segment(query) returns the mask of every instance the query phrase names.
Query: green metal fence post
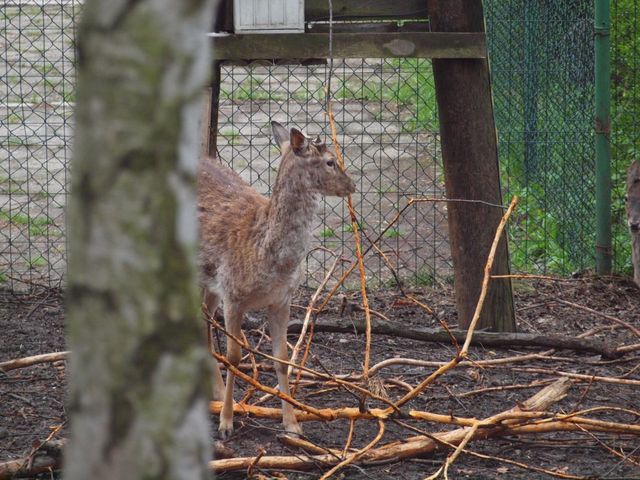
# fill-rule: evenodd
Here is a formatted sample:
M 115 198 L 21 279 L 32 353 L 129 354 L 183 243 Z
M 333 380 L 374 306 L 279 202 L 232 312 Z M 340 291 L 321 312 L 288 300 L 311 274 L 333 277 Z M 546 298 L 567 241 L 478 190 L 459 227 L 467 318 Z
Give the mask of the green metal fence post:
M 610 23 L 610 11 L 609 0 L 595 0 L 595 133 L 596 209 L 596 270 L 598 274 L 611 274 L 612 262 L 611 205 L 611 159 L 610 136 L 611 129 L 610 106 L 610 35 L 609 31 Z

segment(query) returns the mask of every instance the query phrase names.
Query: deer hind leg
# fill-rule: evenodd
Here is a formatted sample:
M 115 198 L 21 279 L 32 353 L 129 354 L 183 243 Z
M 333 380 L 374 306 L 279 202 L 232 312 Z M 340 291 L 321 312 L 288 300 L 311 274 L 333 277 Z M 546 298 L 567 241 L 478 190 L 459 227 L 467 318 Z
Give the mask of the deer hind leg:
M 218 362 L 214 357 L 213 360 L 213 401 L 222 401 L 224 398 L 224 383 Z M 218 306 L 220 300 L 218 295 L 205 289 L 204 288 L 203 297 L 203 301 L 207 310 L 203 314 L 213 317 Z M 214 350 L 212 335 L 212 329 L 208 322 L 205 321 L 206 340 L 210 351 Z
M 220 415 L 219 434 L 222 439 L 226 439 L 230 437 L 233 431 L 233 395 L 235 375 L 228 370 L 226 378 L 226 384 L 224 394 L 223 406 Z M 236 338 L 241 338 L 241 329 L 243 314 L 244 312 L 232 305 L 231 302 L 225 301 L 223 305 L 224 309 L 225 325 L 227 331 Z M 241 348 L 234 340 L 228 337 L 227 340 L 227 358 L 232 365 L 236 367 L 239 365 L 242 353 Z
M 288 360 L 288 356 L 286 338 L 290 307 L 288 301 L 283 305 L 273 306 L 269 308 L 269 326 L 272 342 L 273 356 L 282 360 Z M 282 400 L 283 423 L 286 431 L 302 436 L 302 429 L 296 420 L 294 410 L 291 404 Z M 278 384 L 280 392 L 290 396 L 288 377 L 288 365 L 275 361 L 274 364 L 278 380 Z

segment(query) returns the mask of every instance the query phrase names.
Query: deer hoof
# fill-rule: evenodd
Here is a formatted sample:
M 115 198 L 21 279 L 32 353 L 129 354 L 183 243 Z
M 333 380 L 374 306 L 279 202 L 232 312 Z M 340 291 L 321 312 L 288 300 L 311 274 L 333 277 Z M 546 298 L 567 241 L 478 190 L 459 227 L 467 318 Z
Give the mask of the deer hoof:
M 302 427 L 298 424 L 296 424 L 298 423 L 286 426 L 285 425 L 285 429 L 288 434 L 299 437 L 303 437 L 304 436 Z
M 228 440 L 232 435 L 234 430 L 232 421 L 228 423 L 226 422 L 221 421 L 218 431 L 219 438 L 222 440 Z

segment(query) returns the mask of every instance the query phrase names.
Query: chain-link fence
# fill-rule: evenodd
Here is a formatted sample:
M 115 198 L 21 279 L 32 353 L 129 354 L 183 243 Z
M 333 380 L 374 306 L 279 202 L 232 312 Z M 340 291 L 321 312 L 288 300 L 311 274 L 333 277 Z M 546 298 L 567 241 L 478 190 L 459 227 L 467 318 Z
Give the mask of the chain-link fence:
M 640 159 L 640 0 L 611 0 L 612 50 L 612 143 L 613 173 L 612 177 L 613 193 L 613 248 L 615 269 L 631 274 L 631 242 L 628 231 L 624 206 L 626 176 L 627 170 L 632 161 Z
M 338 130 L 338 137 L 349 172 L 358 185 L 354 203 L 365 239 L 365 248 L 411 198 L 425 195 L 439 197 L 445 196 L 438 143 L 435 95 L 429 60 L 388 60 L 368 59 L 336 62 L 332 71 L 333 109 Z M 303 127 L 309 135 L 328 135 L 324 88 L 328 73 L 327 64 L 302 66 L 275 66 L 223 67 L 220 105 L 218 150 L 220 159 L 229 164 L 262 193 L 268 193 L 275 179 L 278 152 L 270 141 L 270 119 Z M 372 252 L 365 263 L 372 286 L 389 285 L 396 280 L 386 261 L 404 278 L 414 283 L 428 283 L 450 272 L 449 248 L 447 243 L 446 206 L 441 203 L 422 203 L 410 208 L 393 227 L 388 230 L 379 243 L 380 252 Z M 322 247 L 311 252 L 307 259 L 308 282 L 321 281 L 334 253 L 353 258 L 352 226 L 343 199 L 326 198 L 319 216 L 321 221 L 315 232 L 316 244 Z
M 510 225 L 512 266 L 517 270 L 566 274 L 592 268 L 594 263 L 595 241 L 594 143 L 593 130 L 594 104 L 594 13 L 592 0 L 550 1 L 507 0 L 486 0 L 485 5 L 495 108 L 495 117 L 498 133 L 503 189 L 522 198 L 518 212 Z
M 550 1 L 518 0 L 484 0 L 504 195 L 519 194 L 523 199 L 510 230 L 513 270 L 566 274 L 593 267 L 595 244 L 593 115 L 594 109 L 593 0 Z M 57 286 L 65 271 L 64 217 L 73 102 L 74 32 L 80 9 L 79 0 L 18 0 L 3 3 L 0 90 L 0 280 L 14 289 L 35 283 Z M 365 249 L 410 197 L 444 195 L 433 82 L 429 60 L 336 60 L 333 71 L 332 92 L 339 136 L 350 174 L 356 178 L 359 189 L 354 199 L 365 235 Z M 229 163 L 260 191 L 266 194 L 275 179 L 278 153 L 270 140 L 269 121 L 276 120 L 305 129 L 310 134 L 327 134 L 323 87 L 328 72 L 325 64 L 308 65 L 223 66 L 218 145 L 220 158 Z M 613 77 L 614 243 L 615 266 L 623 270 L 629 267 L 629 241 L 624 223 L 623 196 L 624 171 L 633 158 L 638 158 L 640 85 L 638 78 L 639 0 L 612 0 Z M 394 278 L 388 264 L 406 281 L 422 285 L 451 276 L 445 205 L 439 202 L 413 205 L 382 238 L 379 251 L 368 254 L 366 263 L 372 287 L 392 285 Z M 310 253 L 307 265 L 310 284 L 321 279 L 335 252 L 353 255 L 349 218 L 342 202 L 331 198 L 323 206 L 315 234 L 319 248 Z
M 14 289 L 22 289 L 34 284 L 57 286 L 66 270 L 64 207 L 66 202 L 68 161 L 70 157 L 71 125 L 74 97 L 74 32 L 80 4 L 73 1 L 29 1 L 2 2 L 0 20 L 0 164 L 0 282 L 7 283 Z

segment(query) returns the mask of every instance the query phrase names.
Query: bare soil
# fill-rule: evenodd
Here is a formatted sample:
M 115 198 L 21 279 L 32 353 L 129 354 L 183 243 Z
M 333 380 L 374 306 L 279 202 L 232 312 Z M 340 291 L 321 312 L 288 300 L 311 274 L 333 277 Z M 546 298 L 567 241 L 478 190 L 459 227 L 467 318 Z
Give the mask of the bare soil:
M 494 457 L 506 458 L 537 468 L 590 478 L 625 479 L 640 478 L 640 443 L 636 437 L 599 433 L 568 432 L 532 435 L 471 442 L 467 449 L 492 457 L 488 460 L 462 454 L 450 471 L 450 478 L 490 479 L 495 478 L 554 478 L 549 474 L 517 467 Z M 640 381 L 640 352 L 630 353 L 613 361 L 565 350 L 555 352 L 552 359 L 509 364 L 490 368 L 460 367 L 448 373 L 410 404 L 409 408 L 482 419 L 513 407 L 542 388 L 531 383 L 554 380 L 563 372 Z M 558 298 L 589 307 L 640 327 L 640 290 L 627 279 L 582 277 L 561 282 L 516 282 L 517 320 L 521 331 L 575 336 L 595 327 L 604 327 L 591 338 L 600 338 L 614 347 L 640 342 L 628 329 L 616 327 L 607 319 L 555 302 Z M 66 364 L 62 363 L 32 366 L 0 374 L 0 462 L 27 455 L 36 441 L 45 439 L 57 425 L 65 424 Z M 0 291 L 0 321 L 3 327 L 0 342 L 0 361 L 65 349 L 62 292 L 49 290 L 27 296 Z M 640 387 L 594 380 L 575 381 L 567 397 L 553 407 L 553 412 L 569 412 L 598 406 L 617 407 L 640 411 Z M 359 335 L 315 333 L 309 366 L 337 373 L 360 372 L 365 338 Z M 267 455 L 296 455 L 301 453 L 281 444 L 276 437 L 282 430 L 278 421 L 236 416 L 236 434 L 224 444 L 237 456 L 254 456 L 263 448 Z M 375 466 L 346 468 L 339 476 L 351 479 L 422 479 L 439 469 L 448 452 L 442 451 L 429 457 Z M 395 357 L 442 361 L 451 359 L 456 350 L 452 345 L 421 342 L 375 335 L 372 346 L 372 364 Z M 372 308 L 393 322 L 430 327 L 439 326 L 437 318 L 412 305 L 404 304 L 395 291 L 379 291 L 371 293 Z M 358 406 L 358 400 L 348 393 L 317 384 L 302 387 L 295 396 L 302 401 L 317 407 Z M 435 288 L 416 290 L 414 294 L 434 310 L 438 318 L 450 326 L 456 326 L 455 306 L 451 286 L 441 285 Z M 342 420 L 329 423 L 305 422 L 305 436 L 319 446 L 343 448 L 348 432 L 348 421 Z M 453 427 L 406 420 L 405 425 L 389 420 L 381 444 L 417 434 L 410 427 L 432 433 Z M 433 370 L 425 367 L 396 366 L 383 369 L 378 375 L 384 380 L 396 379 L 415 385 Z M 543 351 L 535 348 L 514 350 L 472 347 L 471 359 L 493 359 Z M 362 447 L 374 438 L 378 430 L 376 421 L 357 421 L 353 447 Z M 618 411 L 606 410 L 590 416 L 604 420 L 638 424 L 640 417 Z M 328 468 L 320 466 L 313 472 L 280 472 L 288 478 L 317 478 Z M 246 332 L 254 346 L 265 339 L 263 329 Z M 305 306 L 312 292 L 302 289 L 294 305 Z M 340 315 L 337 301 L 317 321 Z M 397 399 L 404 391 L 386 382 L 388 397 Z M 265 384 L 276 385 L 274 373 L 266 372 L 259 377 Z M 246 478 L 246 472 L 221 474 L 218 478 Z M 241 398 L 247 386 L 237 382 L 236 399 Z M 305 309 L 294 307 L 293 316 L 302 319 Z M 487 390 L 481 389 L 522 385 L 527 388 Z M 279 406 L 279 401 L 269 400 L 263 406 Z M 350 302 L 359 303 L 358 294 L 350 294 Z M 212 432 L 217 429 L 217 418 L 212 416 Z M 262 394 L 255 393 L 249 403 L 256 401 Z M 64 437 L 67 431 L 63 427 L 57 437 Z M 269 478 L 274 473 L 257 470 Z

